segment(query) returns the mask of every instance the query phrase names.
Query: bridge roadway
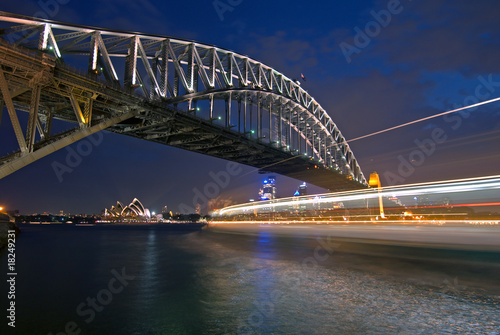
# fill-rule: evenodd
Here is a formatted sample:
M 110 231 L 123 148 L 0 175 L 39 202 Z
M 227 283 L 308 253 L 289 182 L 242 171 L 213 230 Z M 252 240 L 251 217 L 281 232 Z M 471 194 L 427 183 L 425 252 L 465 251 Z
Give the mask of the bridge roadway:
M 97 131 L 106 130 L 256 167 L 262 173 L 278 173 L 334 191 L 367 188 L 367 183 L 347 143 L 329 116 L 314 99 L 295 82 L 276 71 L 247 57 L 223 49 L 192 42 L 151 35 L 112 31 L 66 24 L 0 12 L 0 22 L 4 26 L 0 30 L 0 86 L 3 99 L 0 103 L 7 108 L 20 151 L 0 158 L 0 179 L 36 160 Z M 51 132 L 53 119 L 78 124 L 77 128 L 58 134 Z M 66 60 L 82 55 L 86 69 L 80 69 L 81 61 L 70 62 L 79 69 L 67 66 Z M 17 115 L 18 111 L 28 112 L 28 121 L 25 130 Z M 116 68 L 125 59 L 124 78 L 118 79 Z M 201 117 L 200 106 L 210 115 Z

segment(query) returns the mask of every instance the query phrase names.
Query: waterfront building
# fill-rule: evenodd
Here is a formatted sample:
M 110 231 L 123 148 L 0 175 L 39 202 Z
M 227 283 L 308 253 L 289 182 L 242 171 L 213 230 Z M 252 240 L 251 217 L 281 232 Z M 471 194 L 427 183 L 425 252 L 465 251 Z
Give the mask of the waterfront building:
M 104 217 L 108 219 L 112 219 L 135 220 L 146 220 L 151 218 L 151 214 L 149 209 L 145 208 L 140 201 L 135 197 L 132 202 L 127 206 L 123 206 L 121 202 L 117 201 L 117 204 L 109 209 L 106 208 L 104 211 Z

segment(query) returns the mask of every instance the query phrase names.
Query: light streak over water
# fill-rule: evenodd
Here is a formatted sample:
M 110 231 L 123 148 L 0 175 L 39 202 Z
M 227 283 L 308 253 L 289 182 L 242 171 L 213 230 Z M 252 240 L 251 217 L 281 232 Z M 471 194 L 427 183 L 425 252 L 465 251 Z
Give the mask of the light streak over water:
M 316 211 L 323 212 L 333 212 L 341 210 L 361 210 L 376 209 L 375 202 L 371 199 L 377 199 L 380 195 L 384 200 L 384 205 L 402 215 L 409 209 L 417 209 L 480 207 L 491 208 L 495 213 L 500 207 L 500 175 L 486 177 L 413 184 L 381 188 L 379 193 L 377 189 L 370 189 L 305 196 L 283 198 L 253 203 L 248 203 L 231 206 L 215 211 L 212 216 L 216 218 L 221 218 L 252 213 L 257 214 L 265 213 L 304 212 Z

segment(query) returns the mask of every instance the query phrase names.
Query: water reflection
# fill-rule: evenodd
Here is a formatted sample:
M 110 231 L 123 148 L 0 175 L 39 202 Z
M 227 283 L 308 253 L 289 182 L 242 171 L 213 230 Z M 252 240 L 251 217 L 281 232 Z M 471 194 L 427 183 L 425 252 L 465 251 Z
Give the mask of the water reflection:
M 156 236 L 156 229 L 150 229 L 147 238 L 146 246 L 144 250 L 143 256 L 144 262 L 143 260 L 144 267 L 140 277 L 141 277 L 141 286 L 144 291 L 144 295 L 149 295 L 149 293 L 155 290 L 157 285 L 157 266 L 158 260 Z
M 471 268 L 482 282 L 498 283 L 499 272 L 462 266 L 455 272 L 441 263 L 433 265 L 424 259 L 408 261 L 388 256 L 406 253 L 415 256 L 418 248 L 406 249 L 390 246 L 363 246 L 344 242 L 327 257 L 321 250 L 315 259 L 316 248 L 321 245 L 317 239 L 294 236 L 282 236 L 276 231 L 265 228 L 252 234 L 234 234 L 209 231 L 183 233 L 163 227 L 93 227 L 84 231 L 75 227 L 56 228 L 50 227 L 34 228 L 34 234 L 27 228 L 18 242 L 19 280 L 17 301 L 18 307 L 19 334 L 60 333 L 68 321 L 76 321 L 84 334 L 297 334 L 393 334 L 480 333 L 493 334 L 499 330 L 500 300 L 488 291 L 477 289 L 467 273 Z M 122 269 L 136 278 L 87 324 L 75 311 L 78 304 L 105 288 L 110 278 L 110 269 Z M 459 254 L 450 252 L 443 256 L 450 261 L 460 259 L 475 252 L 469 251 Z M 498 269 L 498 254 L 492 254 L 488 269 Z M 486 255 L 477 253 L 469 260 L 484 261 Z M 0 291 L 5 292 L 5 282 L 0 282 Z M 350 252 L 363 249 L 362 256 Z M 2 266 L 6 266 L 6 257 L 1 256 Z

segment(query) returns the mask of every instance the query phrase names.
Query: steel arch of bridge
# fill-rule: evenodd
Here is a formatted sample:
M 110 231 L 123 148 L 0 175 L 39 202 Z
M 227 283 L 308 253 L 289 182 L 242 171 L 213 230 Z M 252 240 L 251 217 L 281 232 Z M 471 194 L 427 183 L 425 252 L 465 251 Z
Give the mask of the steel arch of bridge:
M 47 154 L 101 129 L 137 137 L 258 167 L 263 171 L 277 172 L 302 179 L 300 169 L 317 169 L 327 173 L 320 176 L 335 176 L 335 188 L 341 189 L 367 186 L 367 182 L 349 146 L 330 116 L 296 81 L 253 59 L 218 47 L 169 37 L 108 30 L 60 23 L 0 12 L 0 37 L 4 39 L 0 78 L 0 87 L 21 151 L 3 158 L 2 163 L 12 171 L 38 158 L 37 151 L 45 150 Z M 78 124 L 78 128 L 63 135 L 51 136 L 50 129 L 53 117 Z M 29 112 L 28 125 L 23 133 L 15 109 Z M 38 51 L 30 59 L 26 50 Z M 47 143 L 56 143 L 57 148 L 47 148 Z

